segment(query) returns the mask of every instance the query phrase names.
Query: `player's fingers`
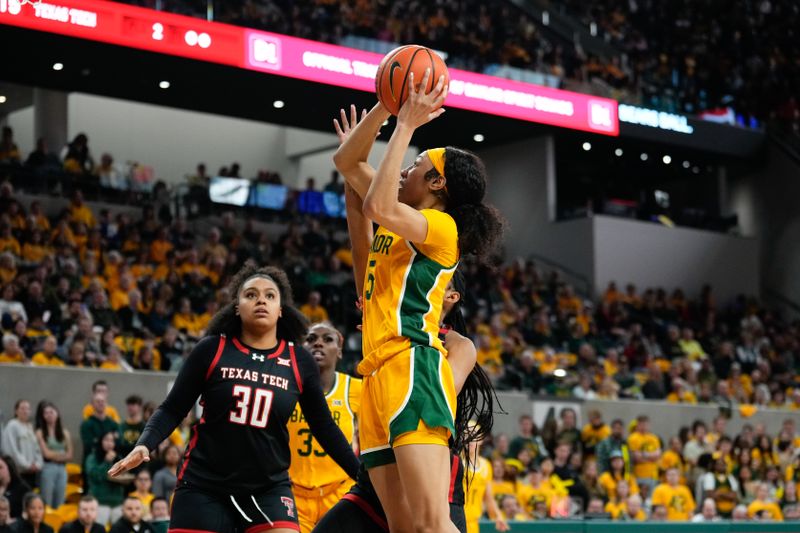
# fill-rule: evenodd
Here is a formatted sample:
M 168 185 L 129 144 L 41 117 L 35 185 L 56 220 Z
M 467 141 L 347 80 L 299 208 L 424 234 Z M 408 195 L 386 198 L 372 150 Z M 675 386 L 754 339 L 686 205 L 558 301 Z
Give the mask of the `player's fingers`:
M 444 108 L 440 108 L 429 114 L 428 118 L 430 122 L 431 121 L 439 117 L 440 116 L 445 113 L 445 109 Z
M 443 103 L 449 93 L 449 84 L 448 84 L 443 87 L 443 89 L 439 96 L 440 102 L 440 106 L 442 102 Z
M 343 137 L 344 133 L 341 128 L 338 120 L 337 119 L 333 119 L 334 128 L 336 133 L 339 137 Z
M 440 95 L 444 88 L 445 84 L 445 79 L 444 75 L 440 75 L 438 79 L 436 84 L 432 90 L 431 93 L 437 96 Z
M 355 127 L 358 121 L 358 118 L 356 106 L 353 104 L 351 104 L 350 109 L 350 123 L 352 127 Z
M 413 72 L 409 72 L 408 79 L 408 83 L 409 99 L 410 99 L 416 96 L 418 92 L 417 91 L 414 82 L 414 74 Z
M 347 115 L 344 109 L 340 109 L 340 117 L 343 130 L 345 131 L 349 130 L 349 125 Z
M 364 108 L 363 110 L 362 108 L 361 119 L 362 120 L 364 120 L 366 117 L 368 112 L 366 108 Z
M 427 94 L 427 89 L 431 74 L 431 69 L 427 68 L 423 76 L 420 86 L 420 93 L 423 94 Z

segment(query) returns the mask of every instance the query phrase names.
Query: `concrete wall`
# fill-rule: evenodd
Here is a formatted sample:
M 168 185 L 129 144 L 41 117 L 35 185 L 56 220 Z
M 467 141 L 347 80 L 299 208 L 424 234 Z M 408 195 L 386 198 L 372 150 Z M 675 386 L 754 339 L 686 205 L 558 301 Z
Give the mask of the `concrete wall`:
M 664 287 L 669 291 L 677 287 L 683 288 L 691 298 L 698 294 L 703 284 L 711 283 L 719 303 L 727 303 L 739 294 L 759 295 L 759 240 L 752 238 L 745 238 L 687 228 L 672 228 L 650 223 L 605 216 L 594 216 L 592 220 L 594 230 L 594 273 L 595 289 L 598 294 L 604 291 L 609 281 L 617 281 L 619 287 L 631 281 L 640 287 Z

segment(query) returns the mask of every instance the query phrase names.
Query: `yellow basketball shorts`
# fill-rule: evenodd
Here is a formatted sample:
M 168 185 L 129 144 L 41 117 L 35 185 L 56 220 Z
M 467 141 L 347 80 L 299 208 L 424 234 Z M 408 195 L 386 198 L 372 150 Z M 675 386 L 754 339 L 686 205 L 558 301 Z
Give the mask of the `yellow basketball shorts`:
M 340 501 L 352 486 L 354 482 L 348 478 L 347 480 L 330 484 L 325 486 L 313 489 L 304 488 L 293 484 L 293 490 L 299 525 L 301 533 L 310 533 L 316 525 L 329 510 Z
M 414 346 L 409 350 L 393 357 L 380 366 L 372 375 L 363 378 L 361 409 L 359 413 L 359 440 L 361 448 L 361 457 L 367 468 L 371 468 L 395 462 L 393 447 L 412 444 L 439 444 L 447 447 L 449 437 L 454 431 L 456 396 L 452 371 L 447 360 L 437 349 L 426 346 Z

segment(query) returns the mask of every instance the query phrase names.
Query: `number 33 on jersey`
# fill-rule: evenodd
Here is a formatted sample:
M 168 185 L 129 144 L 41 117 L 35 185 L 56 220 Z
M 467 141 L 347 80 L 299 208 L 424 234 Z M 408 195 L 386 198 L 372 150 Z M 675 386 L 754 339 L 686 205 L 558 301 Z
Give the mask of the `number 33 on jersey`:
M 292 458 L 289 474 L 293 483 L 306 488 L 320 487 L 345 480 L 348 476 L 322 449 L 312 435 L 299 404 L 295 408 L 287 425 Z M 334 420 L 348 440 L 352 444 L 356 429 L 355 420 L 359 409 L 362 381 L 340 372 L 336 372 L 334 385 L 325 397 Z

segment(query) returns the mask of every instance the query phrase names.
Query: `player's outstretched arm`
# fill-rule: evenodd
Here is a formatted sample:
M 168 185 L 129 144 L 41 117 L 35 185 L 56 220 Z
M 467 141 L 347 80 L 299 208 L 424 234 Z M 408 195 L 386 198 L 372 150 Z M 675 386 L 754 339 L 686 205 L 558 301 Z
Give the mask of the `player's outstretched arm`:
M 399 202 L 398 197 L 399 180 L 403 159 L 416 129 L 441 115 L 445 111 L 441 106 L 447 95 L 447 88 L 444 84 L 444 76 L 440 77 L 436 85 L 430 93 L 423 93 L 421 88 L 426 86 L 431 74 L 429 68 L 423 77 L 419 91 L 414 81 L 413 73 L 409 73 L 409 96 L 398 114 L 397 125 L 388 145 L 386 153 L 364 198 L 363 209 L 365 216 L 410 242 L 424 242 L 427 236 L 428 225 L 426 217 L 412 207 Z
M 366 161 L 382 125 L 389 118 L 390 114 L 379 102 L 367 113 L 363 114 L 359 123 L 355 106 L 351 105 L 349 119 L 344 109 L 340 110 L 340 120 L 333 119 L 334 127 L 341 143 L 333 159 L 337 170 L 342 173 L 347 183 L 351 185 L 362 199 L 365 195 L 375 174 L 375 169 Z
M 460 393 L 466 380 L 477 361 L 477 353 L 473 342 L 468 338 L 461 335 L 453 330 L 449 330 L 445 336 L 444 341 L 444 345 L 448 352 L 447 358 L 452 370 L 456 392 Z

